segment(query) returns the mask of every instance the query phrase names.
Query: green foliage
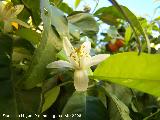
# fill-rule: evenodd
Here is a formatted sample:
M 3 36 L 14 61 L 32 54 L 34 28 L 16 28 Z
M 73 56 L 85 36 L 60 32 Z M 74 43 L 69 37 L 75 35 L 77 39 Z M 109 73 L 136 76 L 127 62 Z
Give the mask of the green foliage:
M 59 6 L 59 9 L 68 14 L 69 16 L 73 11 L 73 9 L 66 3 L 62 2 Z
M 129 115 L 129 111 L 128 107 L 115 96 L 115 95 L 108 93 L 109 99 L 110 97 L 109 102 L 109 108 L 108 109 L 109 113 L 108 113 L 109 115 L 109 119 L 112 120 L 118 120 L 116 119 L 127 120 L 125 119 L 129 120 L 132 120 Z
M 132 30 L 130 26 L 126 28 L 125 37 L 125 41 L 128 42 L 129 42 L 130 38 L 131 40 Z
M 85 33 L 88 32 L 96 32 L 97 33 L 99 29 L 98 26 L 97 22 L 95 20 L 91 14 L 87 13 L 76 13 L 74 14 L 69 16 L 68 19 L 69 22 L 78 27 Z
M 55 31 L 54 32 L 51 26 L 51 22 L 53 24 L 54 22 L 52 18 L 51 20 L 51 13 L 52 10 L 49 4 L 48 5 L 45 3 L 41 2 L 42 19 L 44 23 L 44 29 L 42 39 L 40 43 L 39 47 L 35 52 L 34 57 L 31 64 L 27 74 L 26 75 L 26 82 L 25 80 L 24 85 L 27 89 L 35 87 L 37 84 L 43 82 L 44 78 L 45 79 L 47 71 L 46 69 L 46 65 L 55 59 L 54 56 L 55 56 L 57 52 L 56 49 L 60 49 L 61 48 L 60 41 L 59 35 L 58 37 Z M 56 23 L 57 26 L 54 27 L 56 27 L 62 23 Z M 46 15 L 45 11 L 46 13 L 45 9 L 46 9 L 48 13 Z M 62 17 L 61 15 L 58 17 Z
M 57 98 L 60 91 L 60 87 L 55 87 L 45 93 L 44 96 L 44 101 L 45 101 L 42 108 L 42 112 L 46 111 L 50 106 L 51 108 L 51 106 L 55 101 Z
M 15 94 L 15 90 L 13 81 L 12 76 L 11 62 L 12 58 L 12 38 L 6 35 L 0 34 L 0 66 L 0 97 L 1 95 L 0 103 L 1 107 L 0 108 L 0 113 L 4 113 L 13 116 L 11 117 L 15 117 L 18 114 L 16 101 Z M 0 116 L 1 119 L 3 117 L 1 116 Z
M 31 90 L 27 91 L 26 90 L 22 90 L 15 85 L 16 81 L 14 80 L 11 60 L 12 60 L 12 50 L 13 52 L 12 43 L 13 45 L 12 40 L 9 36 L 1 34 L 0 37 L 0 54 L 1 58 L 0 69 L 0 87 L 1 91 L 0 93 L 1 97 L 0 104 L 1 104 L 0 113 L 5 113 L 3 114 L 9 115 L 16 120 L 19 120 L 19 118 L 17 117 L 20 113 L 29 114 L 27 115 L 32 114 L 32 115 L 38 112 L 40 101 L 40 97 L 41 89 L 39 88 L 35 88 Z M 0 118 L 4 119 L 2 117 L 2 115 Z
M 41 21 L 40 14 L 40 0 L 33 0 L 35 1 L 27 0 L 22 0 L 22 2 L 25 6 L 27 8 L 30 10 L 32 15 L 34 24 L 37 26 L 39 25 Z
M 93 14 L 102 20 L 104 22 L 110 25 L 116 25 L 117 26 L 120 22 L 121 21 L 117 19 L 124 19 L 123 15 L 121 14 L 120 13 L 114 6 L 108 6 L 110 7 L 106 7 L 98 9 L 98 10 Z
M 41 38 L 41 35 L 35 31 L 34 31 L 30 29 L 24 28 L 19 29 L 17 32 L 16 30 L 16 35 L 20 36 L 20 37 L 25 39 L 29 41 L 35 46 L 38 44 Z
M 112 25 L 118 25 L 119 21 L 118 19 L 125 19 L 131 26 L 135 34 L 137 41 L 137 42 L 139 46 L 139 50 L 142 51 L 140 50 L 141 48 L 141 42 L 139 38 L 139 33 L 141 33 L 145 39 L 147 43 L 148 47 L 148 51 L 150 52 L 150 42 L 146 34 L 137 18 L 127 7 L 118 5 L 118 4 L 115 0 L 111 0 L 111 1 L 114 6 L 107 7 L 103 8 L 101 8 L 94 14 L 97 16 L 103 21 Z
M 79 7 L 78 7 L 82 0 L 71 1 L 76 5 L 73 8 L 62 0 L 12 0 L 8 5 L 21 5 L 25 7 L 20 14 L 14 16 L 14 23 L 6 21 L 8 17 L 2 20 L 0 16 L 0 120 L 7 119 L 7 117 L 2 115 L 10 115 L 10 119 L 17 120 L 26 119 L 17 117 L 19 114 L 32 115 L 31 120 L 38 120 L 53 119 L 53 115 L 55 115 L 57 120 L 124 120 L 159 120 L 160 116 L 160 85 L 159 65 L 160 57 L 158 47 L 160 43 L 160 34 L 159 36 L 160 28 L 160 17 L 158 17 L 149 21 L 145 18 L 135 16 L 126 6 L 119 5 L 115 0 L 109 0 L 112 4 L 112 6 L 100 8 L 94 13 L 96 9 L 95 7 L 93 11 L 91 6 L 92 12 L 85 10 L 91 7 L 86 4 L 89 1 L 84 1 L 85 5 L 83 11 L 79 11 Z M 87 71 L 90 78 L 88 90 L 84 92 L 76 92 L 74 86 L 74 70 L 66 68 L 58 69 L 47 69 L 46 66 L 50 63 L 57 60 L 68 60 L 62 47 L 62 41 L 64 37 L 68 37 L 73 46 L 78 47 L 83 41 L 88 40 L 91 42 L 91 55 L 111 53 L 111 56 L 98 66 L 93 66 Z M 10 23 L 9 29 L 11 30 L 5 33 L 3 28 L 5 23 Z M 107 30 L 102 28 L 104 24 L 109 24 Z M 151 54 L 146 54 L 148 48 L 149 52 L 151 48 Z M 74 50 L 77 52 L 84 48 L 76 49 Z M 5 12 L 14 14 L 14 10 L 12 11 Z M 2 18 L 7 14 L 2 14 L 3 12 L 0 15 Z M 97 7 L 98 3 L 103 1 L 95 1 Z M 114 53 L 108 46 L 112 47 L 112 50 L 116 49 Z M 45 113 L 48 118 L 42 118 Z M 138 55 L 137 49 L 142 53 Z M 0 11 L 3 11 L 2 6 L 0 6 Z M 12 6 L 15 10 L 19 8 Z M 40 115 L 39 119 L 36 115 Z M 152 42 L 151 46 L 148 43 Z M 86 52 L 85 50 L 81 52 Z
M 106 109 L 102 103 L 98 98 L 91 96 L 87 96 L 85 92 L 75 92 L 71 97 L 65 106 L 63 110 L 62 115 L 68 115 L 66 114 L 70 115 L 73 114 L 76 116 L 72 117 L 67 117 L 69 118 L 65 117 L 61 118 L 61 120 L 90 120 L 92 119 L 103 120 L 107 117 L 106 114 Z
M 96 78 L 104 80 L 108 80 L 112 82 L 127 86 L 127 87 L 134 88 L 141 91 L 148 93 L 149 93 L 156 96 L 160 96 L 159 85 L 160 78 L 159 71 L 159 67 L 156 66 L 159 64 L 160 56 L 159 54 L 155 55 L 153 55 L 142 53 L 142 54 L 138 56 L 138 54 L 133 52 L 129 52 L 127 53 L 123 53 L 111 56 L 111 57 L 106 60 L 101 64 L 98 67 L 95 71 L 94 74 L 95 77 L 93 78 Z
M 68 22 L 66 17 L 62 11 L 61 11 L 57 8 L 53 6 L 49 6 L 51 7 L 51 23 L 55 28 L 59 34 L 61 38 L 62 37 L 63 39 L 64 36 L 68 36 L 69 35 L 68 26 Z

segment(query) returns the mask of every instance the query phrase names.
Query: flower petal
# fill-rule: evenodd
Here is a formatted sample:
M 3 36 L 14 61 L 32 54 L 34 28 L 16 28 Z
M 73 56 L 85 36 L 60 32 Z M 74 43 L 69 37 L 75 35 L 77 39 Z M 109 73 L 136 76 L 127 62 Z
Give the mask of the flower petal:
M 97 64 L 103 61 L 111 55 L 108 54 L 100 54 L 96 55 L 91 58 L 91 62 L 89 66 L 92 66 Z
M 91 62 L 91 56 L 89 55 L 85 55 L 81 57 L 80 58 L 80 68 L 83 69 L 88 69 L 86 68 L 91 67 L 89 66 Z
M 58 61 L 56 61 L 51 63 L 46 66 L 48 68 L 64 68 L 62 67 L 74 68 L 73 65 L 66 61 L 60 60 Z
M 15 6 L 14 7 L 15 11 L 12 15 L 12 17 L 16 16 L 23 10 L 24 6 L 25 5 L 17 5 Z
M 5 7 L 5 5 L 4 1 L 2 2 L 1 0 L 0 2 L 0 13 L 3 17 L 4 11 L 3 11 Z M 6 1 L 5 0 L 5 2 L 6 2 Z
M 91 43 L 88 41 L 87 41 L 83 43 L 80 48 L 81 51 L 89 54 L 91 49 Z
M 80 46 L 80 51 L 79 49 L 80 55 L 80 68 L 84 69 L 89 67 L 87 66 L 91 61 L 90 51 L 91 47 L 91 43 L 88 41 L 87 41 L 85 42 Z
M 78 57 L 76 52 L 74 48 L 66 36 L 65 38 L 64 36 L 63 41 L 63 47 L 68 58 L 71 63 L 72 64 L 76 67 L 80 66 L 78 64 Z
M 87 70 L 75 70 L 74 75 L 74 86 L 77 92 L 78 91 L 86 91 L 88 87 L 88 83 L 89 81 L 88 77 Z
M 71 53 L 76 51 L 74 49 L 74 48 L 66 36 L 65 38 L 64 36 L 63 41 L 63 46 L 67 56 L 70 56 Z

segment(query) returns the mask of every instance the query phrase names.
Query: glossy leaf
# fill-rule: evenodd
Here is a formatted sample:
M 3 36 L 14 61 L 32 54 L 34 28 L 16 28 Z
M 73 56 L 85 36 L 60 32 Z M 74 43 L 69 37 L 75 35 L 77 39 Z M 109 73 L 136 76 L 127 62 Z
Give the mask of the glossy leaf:
M 106 119 L 107 115 L 106 117 L 106 109 L 103 104 L 98 98 L 91 96 L 87 96 L 86 93 L 82 92 L 75 92 L 71 97 L 64 108 L 62 112 L 62 116 L 61 120 L 90 120 L 94 119 L 98 120 L 102 120 Z M 70 116 L 71 113 L 72 115 L 73 113 L 74 117 Z M 64 116 L 66 115 L 67 115 L 68 113 L 69 117 Z
M 154 54 L 156 55 L 142 53 L 142 54 L 138 56 L 137 53 L 133 52 L 128 52 L 124 53 L 118 54 L 112 56 L 107 59 L 102 63 L 98 66 L 94 73 L 95 78 L 97 78 L 101 80 L 106 80 L 119 84 L 145 92 L 156 96 L 160 96 L 160 85 L 159 87 L 160 79 L 160 73 L 159 75 L 160 68 L 158 67 L 160 63 L 160 55 L 158 54 Z
M 44 96 L 44 103 L 42 108 L 42 112 L 46 111 L 50 106 L 51 108 L 51 106 L 56 100 L 58 96 L 60 91 L 60 87 L 55 87 L 45 93 Z

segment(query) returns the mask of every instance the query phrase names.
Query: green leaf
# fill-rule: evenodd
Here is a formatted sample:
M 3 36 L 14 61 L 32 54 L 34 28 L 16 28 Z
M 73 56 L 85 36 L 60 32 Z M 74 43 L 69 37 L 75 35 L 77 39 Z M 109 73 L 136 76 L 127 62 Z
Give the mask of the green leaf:
M 38 113 L 38 111 L 40 103 L 41 90 L 40 88 L 36 88 L 29 91 L 21 90 L 20 91 L 20 86 L 16 86 L 16 80 L 14 75 L 15 69 L 13 69 L 13 67 L 11 63 L 13 59 L 12 58 L 12 40 L 10 37 L 1 34 L 0 37 L 0 74 L 0 97 L 1 95 L 0 104 L 1 104 L 0 111 L 1 114 L 10 115 L 9 119 L 10 118 L 12 118 L 15 120 L 19 120 L 19 118 L 17 117 L 20 113 L 27 114 L 33 114 Z M 4 117 L 7 117 L 0 116 L 0 119 L 8 119 Z M 20 74 L 16 74 L 17 76 Z
M 53 3 L 57 6 L 64 0 L 48 0 L 52 3 Z
M 71 15 L 68 17 L 69 24 L 70 23 L 71 23 L 76 26 L 80 28 L 84 33 L 87 32 L 93 32 L 97 33 L 99 29 L 98 25 L 96 21 L 92 15 L 88 13 L 79 13 Z
M 11 71 L 12 63 L 12 40 L 9 36 L 1 34 L 0 35 L 0 97 L 1 95 L 0 102 L 0 114 L 3 114 L 12 116 L 15 120 L 17 120 L 19 119 L 15 117 L 18 115 L 17 105 L 16 103 L 15 90 L 12 77 L 12 69 Z M 0 115 L 0 119 L 8 119 L 6 118 L 1 115 Z
M 58 53 L 57 53 L 56 57 L 61 60 L 63 60 L 67 61 L 68 59 L 66 55 L 64 50 L 63 49 Z
M 41 0 L 41 12 L 42 19 L 44 26 L 44 30 L 42 35 L 42 39 L 39 46 L 36 50 L 34 54 L 32 62 L 28 71 L 26 75 L 25 76 L 26 79 L 24 83 L 24 87 L 27 89 L 33 88 L 34 87 L 39 83 L 43 82 L 43 80 L 45 80 L 48 70 L 47 72 L 46 65 L 48 64 L 55 60 L 55 57 L 57 53 L 57 50 L 60 50 L 62 47 L 62 42 L 58 36 L 56 31 L 52 29 L 51 24 L 52 19 L 51 18 L 52 9 L 51 8 L 48 0 Z M 62 24 L 58 22 L 57 23 L 58 26 L 58 23 L 60 24 Z
M 82 0 L 75 0 L 74 6 L 76 7 L 74 8 L 77 8 L 81 1 Z
M 124 38 L 125 42 L 129 43 L 127 42 L 131 39 L 132 31 L 132 30 L 130 26 L 129 25 L 126 29 L 125 34 L 125 40 Z
M 42 112 L 46 111 L 50 106 L 51 108 L 51 106 L 56 100 L 58 96 L 60 91 L 60 87 L 58 86 L 56 87 L 55 87 L 45 93 L 44 96 L 45 101 L 42 108 Z
M 65 106 L 62 112 L 62 116 L 61 120 L 91 120 L 93 119 L 98 120 L 102 120 L 106 119 L 107 115 L 106 117 L 106 109 L 103 104 L 98 98 L 91 96 L 86 96 L 86 93 L 82 92 L 75 92 L 71 97 Z M 73 114 L 74 116 L 75 117 L 71 117 L 70 114 Z M 69 117 L 64 116 L 66 115 L 67 115 L 68 113 Z
M 105 88 L 108 93 L 113 94 L 121 101 L 126 105 L 129 106 L 131 103 L 133 98 L 133 94 L 134 95 L 132 90 L 129 88 L 125 87 L 121 85 L 106 83 L 105 84 Z
M 148 54 L 142 53 L 142 54 L 138 56 L 137 53 L 133 52 L 127 52 L 125 53 L 117 54 L 110 57 L 100 64 L 97 68 L 94 73 L 94 77 L 101 80 L 106 80 L 119 84 L 145 92 L 156 96 L 160 96 L 160 88 L 159 84 L 160 82 L 160 73 L 159 75 L 160 67 L 157 66 L 160 66 L 160 55 L 158 54 Z
M 67 19 L 63 12 L 59 9 L 54 6 L 50 6 L 51 8 L 51 23 L 55 28 L 59 34 L 62 39 L 63 37 L 64 36 L 69 36 L 68 23 Z
M 59 7 L 59 9 L 68 14 L 68 15 L 72 13 L 73 11 L 73 9 L 66 3 L 62 2 Z
M 110 25 L 116 25 L 116 26 L 121 22 L 117 19 L 124 19 L 123 15 L 121 14 L 120 13 L 115 7 L 111 6 L 107 7 L 104 7 L 97 10 L 94 14 L 97 18 L 98 17 L 104 22 Z
M 30 10 L 31 10 L 31 16 L 32 14 L 34 24 L 37 26 L 39 25 L 41 21 L 40 14 L 40 0 L 32 0 L 34 1 L 30 0 L 22 0 L 23 4 Z
M 29 41 L 33 44 L 31 45 L 35 45 L 34 46 L 38 44 L 41 38 L 41 35 L 35 31 L 34 31 L 30 29 L 24 28 L 19 29 L 17 32 L 16 30 L 16 35 L 20 36 L 20 37 Z
M 70 23 L 69 24 L 69 31 L 71 35 L 72 36 L 77 39 L 79 40 L 80 38 L 81 29 L 75 25 L 74 25 Z
M 132 120 L 129 115 L 129 110 L 127 106 L 122 102 L 114 95 L 109 93 L 107 93 L 109 98 L 110 98 L 109 101 L 108 106 L 109 104 L 108 108 L 109 120 L 119 120 L 117 119 L 124 120 Z
M 24 7 L 21 13 L 17 15 L 17 18 L 27 23 L 27 22 L 29 19 L 29 18 L 31 15 L 27 8 L 25 7 Z

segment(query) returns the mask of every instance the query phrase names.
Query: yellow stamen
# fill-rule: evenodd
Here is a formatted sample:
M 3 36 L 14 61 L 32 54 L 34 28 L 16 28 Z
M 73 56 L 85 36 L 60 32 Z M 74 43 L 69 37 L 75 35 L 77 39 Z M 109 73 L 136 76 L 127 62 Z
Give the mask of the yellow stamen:
M 17 30 L 18 28 L 18 23 L 14 22 L 11 23 L 13 27 L 14 26 Z

